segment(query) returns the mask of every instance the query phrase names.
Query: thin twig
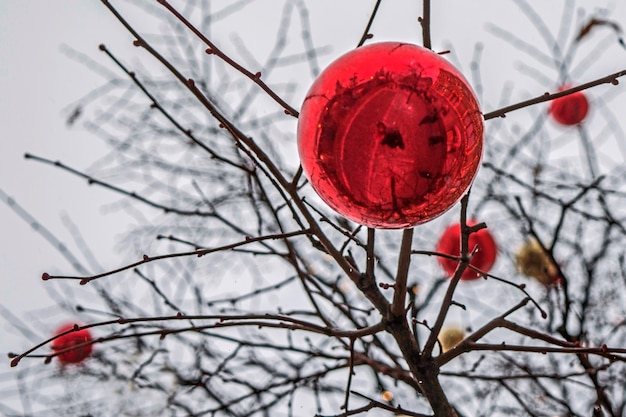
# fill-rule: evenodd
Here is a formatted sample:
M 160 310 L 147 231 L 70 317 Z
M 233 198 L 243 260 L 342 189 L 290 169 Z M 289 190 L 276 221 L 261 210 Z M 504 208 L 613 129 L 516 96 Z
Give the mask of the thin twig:
M 285 109 L 285 113 L 293 116 L 297 118 L 299 114 L 295 109 L 288 104 L 261 80 L 261 75 L 259 72 L 253 73 L 242 66 L 223 52 L 182 15 L 172 6 L 165 0 L 156 0 L 161 4 L 177 18 L 181 22 L 186 26 L 201 40 L 209 47 L 206 52 L 209 54 L 214 54 L 219 57 L 228 64 L 244 75 L 255 83 L 273 99 Z
M 272 240 L 285 239 L 296 236 L 311 234 L 310 230 L 303 230 L 280 234 L 268 235 L 256 237 L 247 237 L 242 241 L 237 242 L 209 249 L 202 249 L 191 251 L 174 253 L 170 253 L 162 255 L 152 256 L 144 255 L 142 260 L 108 271 L 99 274 L 88 276 L 66 276 L 50 275 L 45 272 L 42 276 L 43 280 L 60 279 L 80 280 L 80 284 L 84 285 L 94 280 L 104 277 L 116 274 L 123 271 L 135 268 L 141 265 L 151 262 L 160 260 L 180 257 L 195 256 L 200 257 L 212 253 L 230 250 L 245 245 L 261 241 Z
M 499 117 L 505 117 L 507 113 L 540 103 L 556 99 L 580 91 L 604 84 L 611 84 L 616 85 L 619 83 L 618 78 L 626 75 L 626 70 L 621 70 L 621 71 L 608 75 L 587 83 L 554 93 L 546 93 L 540 96 L 508 106 L 502 108 L 488 113 L 484 114 L 484 120 L 488 120 Z
M 449 283 L 448 287 L 440 308 L 437 318 L 429 336 L 424 346 L 422 354 L 427 358 L 431 357 L 434 347 L 437 342 L 439 333 L 442 327 L 449 309 L 451 305 L 455 289 L 469 263 L 469 259 L 465 258 L 459 263 L 455 272 Z M 461 256 L 466 258 L 468 247 L 468 240 L 466 218 L 467 207 L 469 199 L 469 192 L 461 199 L 461 228 L 462 232 L 461 247 Z
M 374 36 L 369 32 L 374 20 L 382 0 L 377 0 L 364 31 L 358 44 L 357 43 L 357 48 L 362 46 L 368 38 L 369 39 L 370 39 Z

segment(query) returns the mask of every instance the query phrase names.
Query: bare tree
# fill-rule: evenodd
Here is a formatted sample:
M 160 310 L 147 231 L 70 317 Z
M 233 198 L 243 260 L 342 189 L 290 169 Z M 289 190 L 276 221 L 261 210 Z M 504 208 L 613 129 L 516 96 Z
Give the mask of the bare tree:
M 145 65 L 131 64 L 104 45 L 99 46 L 108 64 L 79 58 L 89 66 L 110 65 L 118 75 L 74 105 L 67 123 L 82 122 L 111 149 L 85 171 L 30 153 L 25 157 L 60 169 L 119 195 L 118 206 L 140 220 L 121 244 L 131 260 L 114 266 L 100 266 L 84 244 L 82 257 L 62 249 L 75 266 L 76 275 L 43 275 L 43 279 L 82 289 L 58 297 L 60 307 L 76 312 L 77 330 L 92 329 L 94 355 L 81 366 L 43 366 L 61 353 L 48 348 L 54 336 L 11 358 L 26 415 L 345 416 L 370 414 L 444 417 L 518 415 L 545 416 L 621 416 L 625 414 L 626 296 L 623 158 L 610 144 L 625 140 L 617 110 L 609 102 L 624 71 L 584 79 L 575 68 L 589 68 L 603 51 L 622 51 L 620 27 L 608 16 L 592 12 L 574 17 L 574 2 L 564 1 L 562 25 L 557 33 L 525 0 L 514 0 L 510 11 L 520 14 L 548 45 L 539 46 L 495 23 L 488 28 L 493 39 L 507 44 L 531 61 L 522 70 L 548 85 L 518 101 L 505 90 L 501 106 L 484 110 L 486 141 L 481 171 L 472 188 L 457 207 L 439 221 L 400 231 L 369 229 L 342 218 L 319 200 L 302 174 L 295 148 L 299 73 L 311 78 L 320 72 L 319 57 L 328 51 L 313 44 L 307 6 L 303 1 L 284 1 L 276 36 L 263 63 L 237 38 L 238 54 L 223 49 L 213 28 L 251 10 L 248 0 L 218 6 L 208 1 L 139 3 L 142 12 L 163 22 L 164 33 L 154 34 L 117 8 L 127 5 L 102 0 L 136 45 Z M 566 129 L 555 125 L 541 103 L 593 88 L 602 113 Z M 469 264 L 476 252 L 469 239 L 486 226 L 500 246 L 495 269 L 484 272 Z M 454 219 L 460 219 L 462 253 L 457 257 L 434 250 L 441 231 Z M 488 46 L 476 46 L 469 76 L 479 97 L 483 96 L 480 55 Z M 430 49 L 431 2 L 425 0 L 420 19 L 423 44 Z M 353 46 L 366 44 L 382 2 L 377 1 L 369 11 L 362 36 Z M 436 260 L 447 256 L 457 263 L 453 274 L 443 273 Z M 448 345 L 445 329 L 457 319 L 459 339 Z M 590 44 L 595 51 L 580 60 L 575 51 Z M 485 279 L 462 281 L 468 267 Z M 29 214 L 3 195 L 23 217 Z M 511 122 L 505 116 L 514 111 L 522 117 Z M 62 248 L 53 235 L 45 235 L 55 246 Z M 535 61 L 549 70 L 534 70 Z M 445 13 L 435 4 L 431 13 Z

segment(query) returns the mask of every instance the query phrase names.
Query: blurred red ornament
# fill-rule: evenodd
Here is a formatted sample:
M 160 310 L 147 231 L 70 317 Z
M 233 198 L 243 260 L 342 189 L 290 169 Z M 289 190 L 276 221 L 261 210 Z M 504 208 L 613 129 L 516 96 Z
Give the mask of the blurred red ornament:
M 298 145 L 303 170 L 315 190 L 328 205 L 347 218 L 366 226 L 380 228 L 405 228 L 429 221 L 451 208 L 462 196 L 473 181 L 481 161 L 483 141 L 483 119 L 477 100 L 468 83 L 452 65 L 432 51 L 415 45 L 389 42 L 361 47 L 340 57 L 321 73 L 310 89 L 302 106 L 298 126 Z
M 489 272 L 495 262 L 497 253 L 497 246 L 495 241 L 489 231 L 486 228 L 470 234 L 468 241 L 468 249 L 470 252 L 478 245 L 478 249 L 472 258 L 470 264 L 484 272 Z M 454 256 L 460 256 L 461 236 L 460 223 L 449 226 L 443 233 L 436 247 L 437 252 Z M 442 257 L 438 257 L 439 262 L 446 273 L 452 277 L 458 265 L 458 261 Z M 462 280 L 475 280 L 482 276 L 470 268 L 466 268 L 461 277 Z M 476 224 L 474 221 L 468 223 L 469 226 Z
M 82 329 L 61 336 L 52 342 L 51 348 L 56 351 L 60 351 L 70 349 L 75 346 L 79 346 L 77 348 L 60 353 L 57 356 L 58 360 L 63 364 L 74 364 L 82 362 L 92 354 L 93 344 L 80 345 L 91 342 L 93 340 L 90 332 L 88 329 Z M 54 334 L 57 335 L 73 329 L 75 324 L 66 324 L 57 329 Z
M 551 101 L 550 112 L 555 121 L 563 125 L 576 125 L 582 122 L 585 118 L 589 109 L 589 104 L 585 94 L 581 91 L 579 91 Z M 569 86 L 565 86 L 558 90 L 562 91 L 571 87 Z

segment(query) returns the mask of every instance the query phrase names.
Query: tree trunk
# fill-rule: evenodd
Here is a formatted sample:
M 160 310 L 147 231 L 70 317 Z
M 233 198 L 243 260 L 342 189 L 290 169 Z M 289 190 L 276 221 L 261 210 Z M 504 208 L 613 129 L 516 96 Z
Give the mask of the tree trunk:
M 459 417 L 455 410 L 452 406 L 444 392 L 438 379 L 439 369 L 432 357 L 425 358 L 421 356 L 419 348 L 404 316 L 396 316 L 388 322 L 388 329 L 397 342 L 410 369 L 421 390 L 421 392 L 427 399 L 436 417 Z

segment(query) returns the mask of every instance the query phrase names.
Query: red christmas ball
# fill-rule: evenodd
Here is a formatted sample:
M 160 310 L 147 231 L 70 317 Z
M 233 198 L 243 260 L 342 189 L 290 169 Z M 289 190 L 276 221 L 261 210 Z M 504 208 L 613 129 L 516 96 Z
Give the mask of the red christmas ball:
M 552 100 L 550 108 L 550 113 L 556 122 L 563 125 L 576 125 L 582 122 L 585 118 L 589 109 L 589 103 L 585 95 L 582 91 L 578 91 L 569 95 Z M 558 91 L 562 91 L 571 87 L 565 86 Z
M 468 248 L 470 252 L 478 245 L 478 249 L 472 258 L 469 264 L 485 272 L 489 272 L 495 262 L 497 253 L 497 247 L 496 243 L 488 229 L 482 229 L 477 232 L 470 234 L 468 241 L 469 245 Z M 449 226 L 443 233 L 436 247 L 437 252 L 458 257 L 461 251 L 461 236 L 460 223 Z M 453 275 L 458 265 L 458 261 L 442 257 L 438 257 L 439 262 L 444 270 L 449 276 Z M 482 276 L 470 268 L 466 268 L 461 277 L 461 280 L 475 280 Z M 472 221 L 467 224 L 471 226 L 477 223 Z
M 405 228 L 429 221 L 451 208 L 462 196 L 473 181 L 481 160 L 483 141 L 483 118 L 476 98 L 467 81 L 450 63 L 432 51 L 415 45 L 391 42 L 367 45 L 345 54 L 328 66 L 313 83 L 303 103 L 298 124 L 298 144 L 302 167 L 313 188 L 328 205 L 347 218 L 366 226 L 380 228 Z
M 61 353 L 57 355 L 58 360 L 63 364 L 74 364 L 82 362 L 92 354 L 93 344 L 80 345 L 91 342 L 93 340 L 90 332 L 88 329 L 82 329 L 64 335 L 59 337 L 52 342 L 51 348 L 56 351 L 62 351 L 67 349 L 71 349 Z M 54 334 L 58 335 L 74 328 L 74 323 L 64 325 L 58 328 Z M 79 346 L 74 349 L 72 349 L 74 346 Z

